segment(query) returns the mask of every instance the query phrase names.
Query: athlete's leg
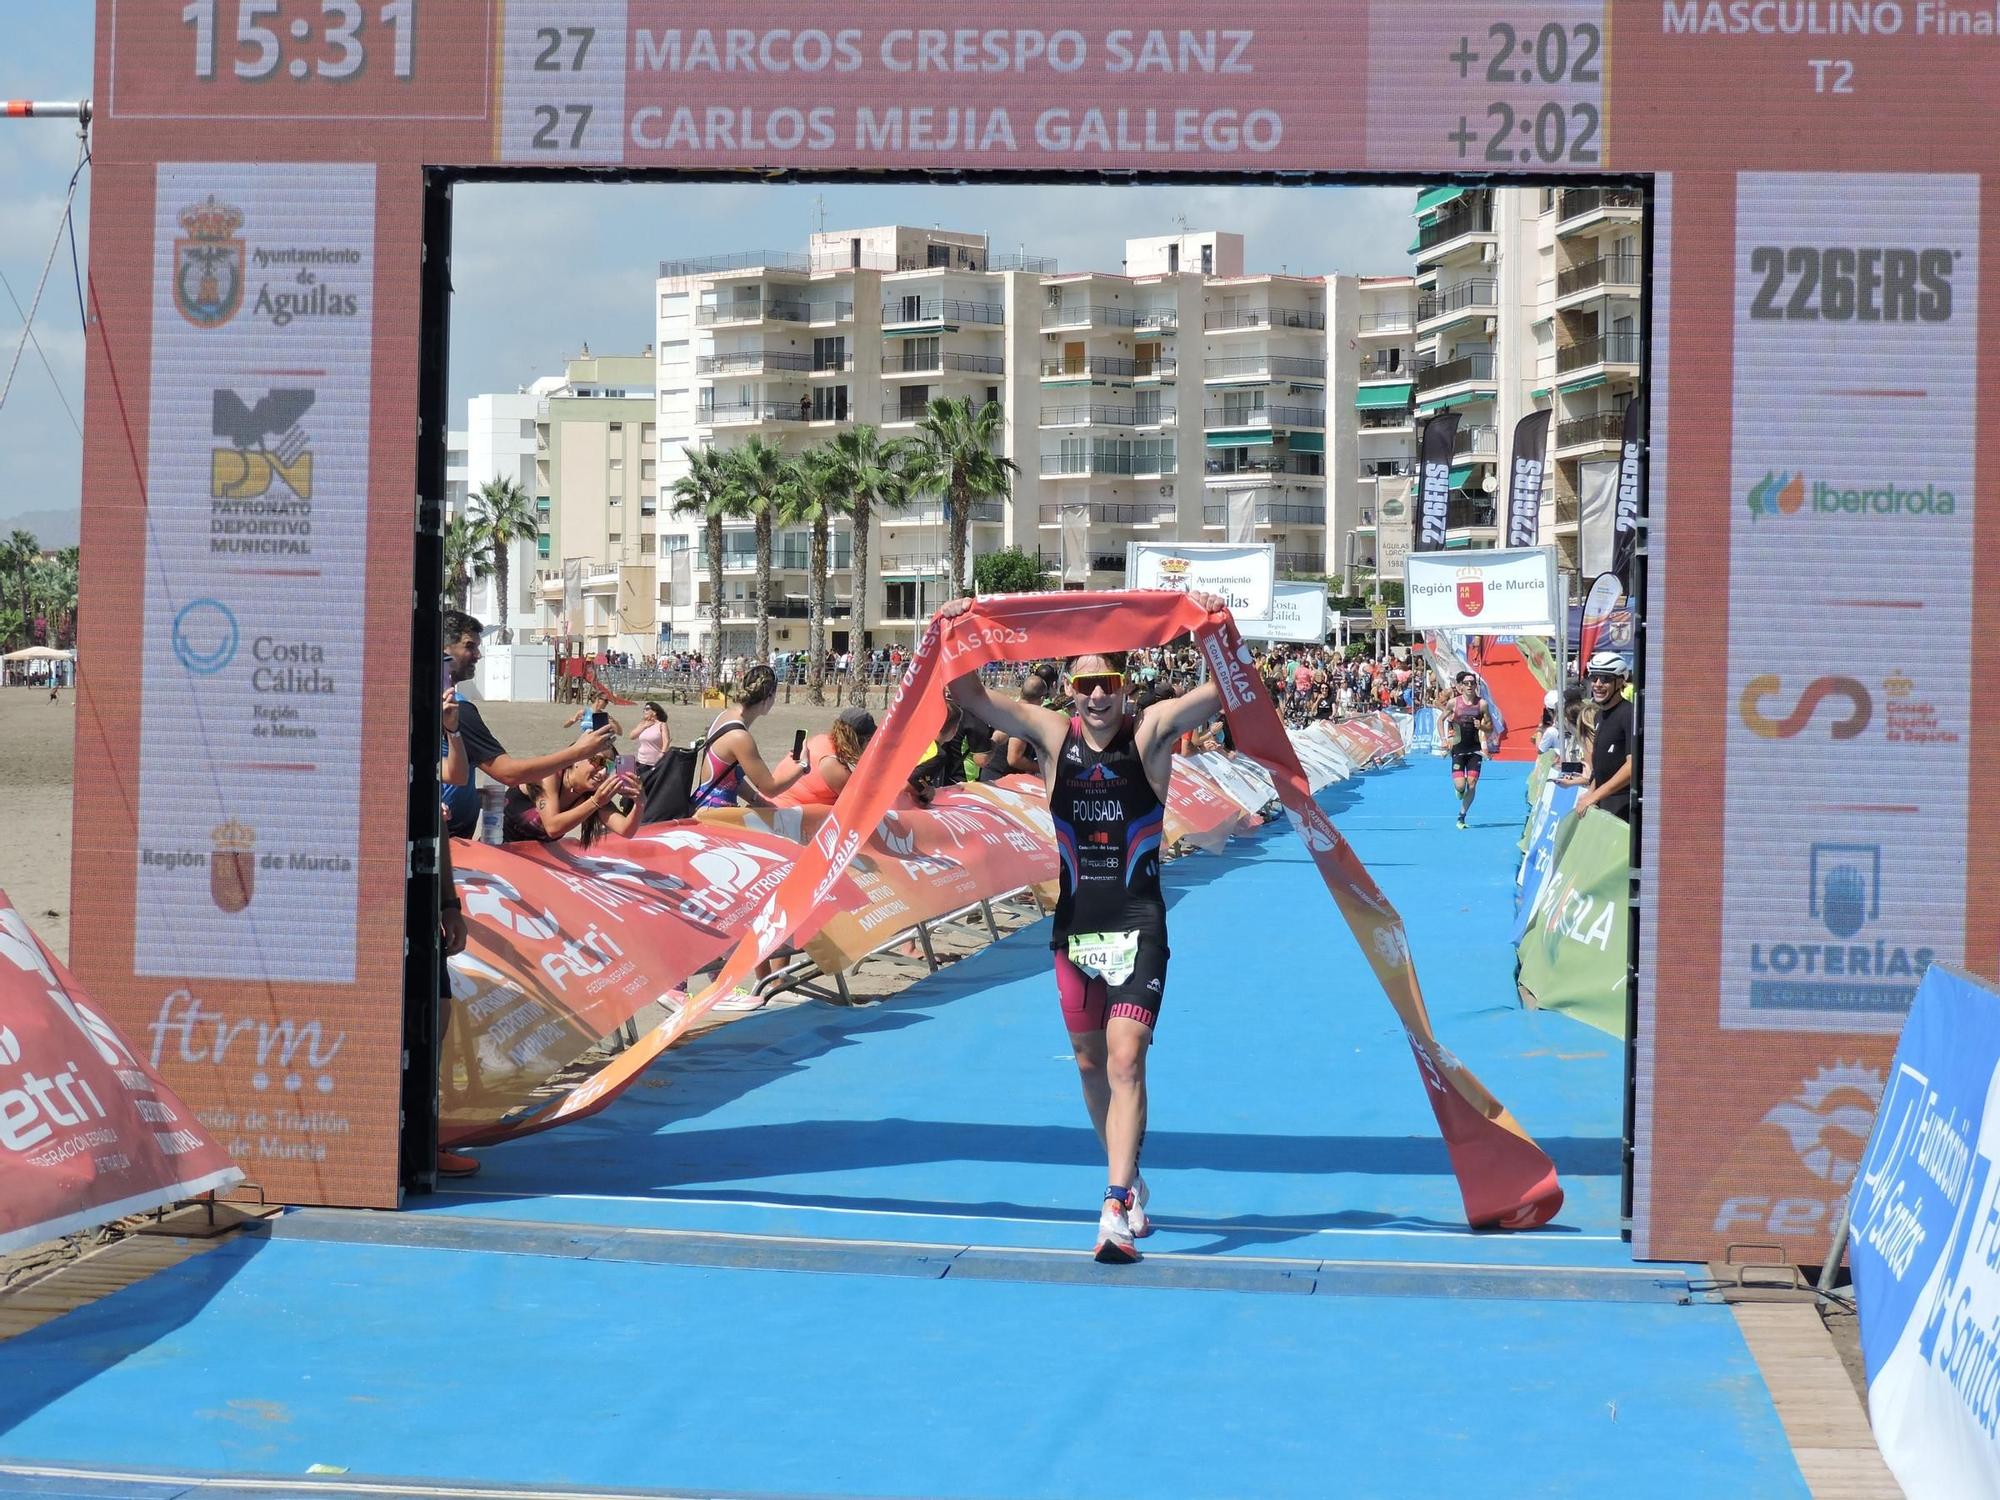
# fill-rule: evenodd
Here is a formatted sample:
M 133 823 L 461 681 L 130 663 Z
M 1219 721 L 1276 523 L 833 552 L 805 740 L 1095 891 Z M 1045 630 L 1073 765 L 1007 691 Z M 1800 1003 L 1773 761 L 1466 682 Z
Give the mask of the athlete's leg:
M 1112 1016 L 1107 1023 L 1105 1038 L 1105 1073 L 1109 1088 L 1109 1107 L 1104 1131 L 1111 1186 L 1130 1188 L 1137 1174 L 1139 1156 L 1146 1129 L 1147 1111 L 1145 1064 L 1153 1033 L 1151 1027 L 1127 1016 Z
M 1111 1096 L 1106 1070 L 1105 1020 L 1109 1002 L 1107 989 L 1102 980 L 1085 975 L 1059 950 L 1054 955 L 1054 969 L 1066 1027 L 1070 1037 L 1088 1113 L 1101 1144 L 1106 1141 L 1106 1122 Z
M 1086 1107 L 1094 1130 L 1100 1142 L 1108 1151 L 1107 1122 L 1111 1093 L 1106 1067 L 1106 1037 L 1103 1030 L 1087 1032 L 1070 1032 L 1070 1039 L 1077 1065 Z
M 1475 760 L 1469 763 L 1466 769 L 1461 790 L 1461 817 L 1466 816 L 1475 798 L 1480 774 L 1480 764 Z

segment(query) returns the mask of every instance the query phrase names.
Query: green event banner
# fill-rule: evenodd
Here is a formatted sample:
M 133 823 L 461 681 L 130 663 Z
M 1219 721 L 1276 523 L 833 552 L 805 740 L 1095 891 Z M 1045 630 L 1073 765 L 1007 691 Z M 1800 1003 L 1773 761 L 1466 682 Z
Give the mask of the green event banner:
M 1516 649 L 1545 693 L 1557 687 L 1557 667 L 1553 652 L 1546 638 L 1525 635 L 1516 638 Z
M 1613 1036 L 1627 1035 L 1627 960 L 1630 827 L 1625 821 L 1596 808 L 1565 818 L 1556 834 L 1552 873 L 1542 886 L 1517 951 L 1517 980 L 1524 1002 L 1540 1008 L 1562 1011 Z

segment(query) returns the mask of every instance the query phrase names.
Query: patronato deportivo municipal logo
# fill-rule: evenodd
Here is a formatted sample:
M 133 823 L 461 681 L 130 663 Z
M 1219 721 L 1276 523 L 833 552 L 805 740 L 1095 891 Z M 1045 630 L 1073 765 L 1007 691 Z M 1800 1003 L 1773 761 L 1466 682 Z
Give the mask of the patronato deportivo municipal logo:
M 1774 927 L 1780 935 L 1762 936 L 1748 944 L 1749 1002 L 1752 1009 L 1859 1014 L 1898 1014 L 1908 1011 L 1919 979 L 1935 957 L 1932 948 L 1899 944 L 1882 935 L 1883 857 L 1881 845 L 1820 841 L 1808 847 L 1805 915 L 1811 926 L 1785 920 L 1781 914 L 1758 924 L 1768 934 Z
M 280 482 L 298 499 L 311 500 L 313 460 L 309 436 L 298 423 L 316 402 L 316 391 L 302 388 L 271 389 L 252 403 L 232 389 L 215 389 L 212 399 L 212 432 L 225 443 L 211 451 L 211 497 L 217 499 L 256 499 L 268 494 L 274 482 Z
M 1483 610 L 1485 598 L 1485 584 L 1479 570 L 1471 568 L 1458 569 L 1455 596 L 1456 604 L 1461 614 L 1467 618 L 1477 617 Z
M 244 910 L 250 902 L 254 889 L 255 830 L 233 818 L 212 831 L 214 848 L 210 861 L 212 898 L 219 909 L 232 914 Z
M 245 242 L 237 234 L 245 219 L 240 209 L 220 203 L 212 193 L 203 203 L 183 208 L 177 219 L 188 235 L 175 241 L 173 281 L 175 303 L 182 316 L 197 328 L 212 329 L 226 325 L 242 307 L 245 283 Z
M 1793 515 L 1803 510 L 1818 514 L 1876 515 L 1914 517 L 1942 517 L 1956 514 L 1955 492 L 1934 483 L 1887 481 L 1880 484 L 1851 486 L 1825 480 L 1808 480 L 1802 471 L 1768 472 L 1750 487 L 1746 497 L 1752 519 Z

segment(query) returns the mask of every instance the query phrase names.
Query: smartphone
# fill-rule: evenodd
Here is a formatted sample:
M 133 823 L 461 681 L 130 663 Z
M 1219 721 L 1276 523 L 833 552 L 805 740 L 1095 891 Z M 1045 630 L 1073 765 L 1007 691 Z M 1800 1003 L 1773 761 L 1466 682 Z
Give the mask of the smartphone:
M 454 675 L 455 664 L 453 658 L 447 654 L 442 656 L 442 671 L 441 694 L 451 692 L 454 686 Z
M 636 759 L 634 755 L 622 754 L 616 757 L 612 770 L 613 776 L 636 775 Z M 613 810 L 621 815 L 629 812 L 633 805 L 633 798 L 621 792 L 610 799 Z
M 594 731 L 602 729 L 609 722 L 609 716 L 607 712 L 602 710 L 594 710 L 589 714 L 588 725 L 590 730 Z
M 795 730 L 795 738 L 791 754 L 794 762 L 800 762 L 808 735 L 804 729 Z
M 1566 775 L 1581 775 L 1584 771 L 1584 762 L 1580 761 L 1561 761 L 1559 767 L 1559 774 Z

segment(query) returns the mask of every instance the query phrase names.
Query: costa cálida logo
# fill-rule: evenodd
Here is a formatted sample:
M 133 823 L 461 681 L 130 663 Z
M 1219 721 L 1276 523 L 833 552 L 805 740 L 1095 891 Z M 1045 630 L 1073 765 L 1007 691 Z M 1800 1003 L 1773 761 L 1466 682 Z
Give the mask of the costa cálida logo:
M 184 208 L 177 217 L 187 236 L 175 240 L 173 279 L 175 305 L 183 317 L 197 328 L 212 329 L 226 325 L 242 307 L 245 284 L 246 241 L 236 235 L 245 220 L 240 209 L 220 203 L 212 193 L 204 202 Z
M 233 819 L 213 830 L 214 850 L 210 860 L 211 895 L 218 908 L 232 914 L 244 910 L 251 901 L 254 886 L 255 830 Z
M 1485 586 L 1483 578 L 1478 568 L 1460 568 L 1457 573 L 1455 599 L 1460 613 L 1467 618 L 1476 618 L 1483 610 L 1485 598 Z

